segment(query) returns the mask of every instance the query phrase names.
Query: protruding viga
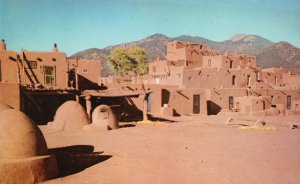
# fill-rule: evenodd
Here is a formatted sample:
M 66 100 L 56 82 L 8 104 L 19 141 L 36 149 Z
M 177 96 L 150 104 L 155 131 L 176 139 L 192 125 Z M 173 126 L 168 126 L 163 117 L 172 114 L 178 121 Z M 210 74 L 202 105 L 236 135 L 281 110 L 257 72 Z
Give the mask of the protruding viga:
M 0 139 L 0 183 L 33 183 L 36 181 L 42 181 L 53 178 L 57 175 L 57 167 L 56 160 L 54 156 L 49 155 L 46 142 L 39 128 L 23 113 L 14 109 L 8 109 L 0 112 L 0 132 L 1 130 Z

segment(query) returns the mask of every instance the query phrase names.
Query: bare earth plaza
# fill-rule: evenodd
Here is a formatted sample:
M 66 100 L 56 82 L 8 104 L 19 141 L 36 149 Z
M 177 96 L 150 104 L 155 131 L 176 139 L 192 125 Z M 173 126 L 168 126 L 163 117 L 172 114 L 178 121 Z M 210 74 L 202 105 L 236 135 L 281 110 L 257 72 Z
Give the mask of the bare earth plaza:
M 48 52 L 44 49 L 32 51 L 24 48 L 18 51 L 9 47 L 10 41 L 1 38 L 0 45 L 0 184 L 33 184 L 37 183 L 54 184 L 99 184 L 103 183 L 120 184 L 132 183 L 191 184 L 195 183 L 216 184 L 300 184 L 300 49 L 287 42 L 282 41 L 275 43 L 256 35 L 238 34 L 227 40 L 220 42 L 186 35 L 171 38 L 161 34 L 155 34 L 143 39 L 100 49 L 92 48 L 69 55 L 60 49 L 60 44 L 48 45 Z

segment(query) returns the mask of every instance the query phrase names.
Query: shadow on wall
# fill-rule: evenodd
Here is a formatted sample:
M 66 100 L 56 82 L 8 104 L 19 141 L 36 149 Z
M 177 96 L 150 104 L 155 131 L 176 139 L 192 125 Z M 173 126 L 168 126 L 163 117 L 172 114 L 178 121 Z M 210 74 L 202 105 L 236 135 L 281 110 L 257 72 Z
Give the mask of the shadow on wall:
M 100 99 L 96 99 L 92 101 L 93 103 L 92 105 L 94 108 L 101 104 L 105 104 L 111 107 L 114 113 L 117 117 L 119 121 L 124 122 L 141 121 L 143 118 L 143 112 L 139 109 L 131 98 L 127 97 L 101 97 Z M 92 111 L 94 110 L 93 108 Z
M 104 87 L 99 86 L 98 84 L 93 82 L 86 78 L 81 75 L 78 75 L 78 81 L 79 89 L 82 90 L 88 90 L 86 89 L 93 90 L 99 90 L 103 88 Z
M 72 145 L 74 146 L 69 146 L 65 147 L 49 149 L 50 153 L 56 156 L 57 160 L 58 170 L 58 177 L 62 177 L 74 174 L 82 171 L 89 167 L 104 161 L 112 157 L 111 155 L 100 155 L 104 152 L 94 152 L 94 146 L 90 145 Z
M 207 114 L 210 115 L 216 115 L 221 111 L 221 107 L 215 103 L 209 100 L 207 102 Z
M 46 124 L 51 121 L 53 121 L 54 116 L 57 109 L 65 102 L 69 100 L 75 100 L 75 94 L 32 94 L 25 90 L 22 90 L 22 92 L 21 96 L 22 100 L 21 111 L 22 111 L 26 114 L 38 124 L 40 125 L 42 124 Z

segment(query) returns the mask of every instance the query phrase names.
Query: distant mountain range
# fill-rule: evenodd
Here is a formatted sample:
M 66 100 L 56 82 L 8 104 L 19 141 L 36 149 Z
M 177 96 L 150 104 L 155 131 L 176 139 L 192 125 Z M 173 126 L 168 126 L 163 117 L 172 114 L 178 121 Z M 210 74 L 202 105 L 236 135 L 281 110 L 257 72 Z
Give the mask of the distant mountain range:
M 203 43 L 208 44 L 211 49 L 227 52 L 241 53 L 255 55 L 257 58 L 257 65 L 264 68 L 269 67 L 279 67 L 281 66 L 287 68 L 292 71 L 296 72 L 300 72 L 300 49 L 294 46 L 287 42 L 281 42 L 275 43 L 262 37 L 255 35 L 238 34 L 227 40 L 220 42 L 213 41 L 205 38 L 195 36 L 183 35 L 178 37 L 172 38 L 166 36 L 161 34 L 155 34 L 140 40 L 116 45 L 107 47 L 102 49 L 94 48 L 89 49 L 78 52 L 71 56 L 70 58 L 87 59 L 100 59 L 103 69 L 102 76 L 108 76 L 114 74 L 114 71 L 109 63 L 106 62 L 105 57 L 112 50 L 118 47 L 132 47 L 137 46 L 143 48 L 147 53 L 147 57 L 149 61 L 153 60 L 160 56 L 161 60 L 166 58 L 166 45 L 168 41 L 175 40 L 197 43 Z

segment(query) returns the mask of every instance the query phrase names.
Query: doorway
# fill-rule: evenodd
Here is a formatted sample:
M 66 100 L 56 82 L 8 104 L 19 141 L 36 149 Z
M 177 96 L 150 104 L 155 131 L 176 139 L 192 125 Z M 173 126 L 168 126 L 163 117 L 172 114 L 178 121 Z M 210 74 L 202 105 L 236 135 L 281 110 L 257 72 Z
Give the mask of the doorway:
M 200 96 L 198 93 L 197 95 L 193 95 L 193 113 L 195 114 L 199 114 L 200 112 Z
M 71 68 L 68 72 L 68 87 L 70 88 L 74 88 L 75 90 L 76 86 L 76 70 L 75 68 Z
M 168 104 L 169 105 L 170 92 L 168 90 L 164 89 L 162 89 L 162 93 L 161 106 L 162 107 L 165 105 L 163 104 Z

